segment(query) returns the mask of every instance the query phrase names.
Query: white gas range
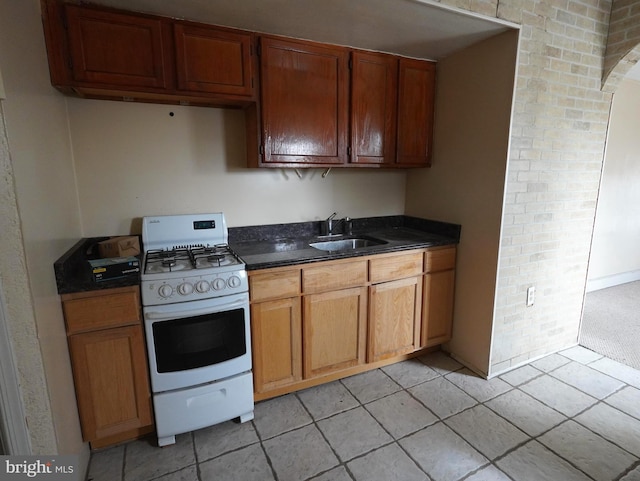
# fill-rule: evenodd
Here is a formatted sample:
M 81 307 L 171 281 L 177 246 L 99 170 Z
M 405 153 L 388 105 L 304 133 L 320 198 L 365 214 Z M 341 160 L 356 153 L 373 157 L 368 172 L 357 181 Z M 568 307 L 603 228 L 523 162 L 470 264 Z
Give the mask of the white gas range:
M 144 217 L 142 235 L 144 251 L 141 279 L 142 301 L 158 441 L 160 446 L 174 443 L 176 435 L 238 417 L 244 422 L 253 418 L 253 382 L 251 370 L 251 348 L 248 285 L 244 262 L 227 246 L 228 232 L 223 213 Z

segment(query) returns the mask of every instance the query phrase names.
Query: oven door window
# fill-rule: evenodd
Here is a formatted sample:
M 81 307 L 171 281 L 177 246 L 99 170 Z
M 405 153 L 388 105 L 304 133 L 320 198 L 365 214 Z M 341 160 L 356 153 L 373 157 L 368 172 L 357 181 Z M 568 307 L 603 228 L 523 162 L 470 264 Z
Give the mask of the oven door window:
M 157 369 L 159 373 L 180 371 L 209 366 L 242 356 L 246 353 L 245 324 L 245 314 L 243 308 L 219 313 L 215 313 L 175 320 L 153 323 L 153 332 Z

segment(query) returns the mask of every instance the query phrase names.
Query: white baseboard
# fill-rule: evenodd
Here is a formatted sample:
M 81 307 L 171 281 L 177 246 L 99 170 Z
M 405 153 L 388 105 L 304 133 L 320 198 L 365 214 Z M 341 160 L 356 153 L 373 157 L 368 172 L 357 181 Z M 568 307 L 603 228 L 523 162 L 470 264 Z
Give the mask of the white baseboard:
M 640 280 L 640 270 L 636 270 L 595 279 L 587 279 L 586 291 L 590 292 L 627 283 Z

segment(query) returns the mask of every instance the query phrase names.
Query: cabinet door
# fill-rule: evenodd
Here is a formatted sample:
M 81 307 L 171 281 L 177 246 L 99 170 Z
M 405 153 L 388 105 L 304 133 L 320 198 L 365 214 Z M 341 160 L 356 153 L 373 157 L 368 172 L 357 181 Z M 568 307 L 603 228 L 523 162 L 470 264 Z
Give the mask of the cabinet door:
M 455 273 L 454 269 L 426 274 L 425 276 L 423 309 L 424 313 L 421 340 L 422 347 L 429 347 L 443 343 L 451 339 L 454 296 Z
M 302 338 L 300 297 L 255 303 L 251 305 L 252 350 L 254 385 L 255 393 L 265 392 L 275 388 L 291 384 L 302 379 Z
M 412 352 L 419 348 L 422 290 L 422 277 L 414 277 L 373 285 L 370 288 L 368 363 Z
M 138 325 L 97 331 L 69 336 L 69 343 L 78 403 L 84 440 L 92 442 L 149 425 L 153 422 L 146 356 L 142 327 Z
M 188 91 L 249 96 L 253 95 L 251 50 L 252 36 L 248 33 L 232 32 L 228 30 L 178 23 L 174 25 L 174 37 L 176 49 L 176 62 L 178 89 Z
M 348 51 L 344 48 L 299 41 L 293 41 L 261 37 L 261 88 L 264 153 L 263 162 L 267 164 L 341 164 L 346 162 L 348 131 Z
M 367 303 L 367 292 L 365 287 L 361 287 L 304 296 L 304 323 L 303 328 L 304 350 L 304 379 L 312 378 L 330 372 L 365 363 Z
M 397 156 L 397 163 L 401 165 L 425 166 L 431 164 L 433 119 L 435 84 L 435 64 L 431 62 L 411 59 L 401 58 L 399 62 Z
M 430 347 L 450 340 L 452 333 L 455 276 L 456 250 L 455 246 L 446 248 L 430 250 L 425 253 L 425 274 L 423 304 L 423 314 L 421 340 L 421 347 Z
M 351 157 L 350 162 L 361 164 L 393 164 L 395 160 L 397 91 L 398 59 L 390 55 L 360 51 L 353 51 L 352 56 L 351 102 Z
M 103 11 L 71 5 L 65 5 L 73 76 L 76 81 L 120 88 L 147 88 L 162 89 L 170 87 L 170 76 L 167 68 L 168 46 L 164 39 L 163 22 L 157 18 Z

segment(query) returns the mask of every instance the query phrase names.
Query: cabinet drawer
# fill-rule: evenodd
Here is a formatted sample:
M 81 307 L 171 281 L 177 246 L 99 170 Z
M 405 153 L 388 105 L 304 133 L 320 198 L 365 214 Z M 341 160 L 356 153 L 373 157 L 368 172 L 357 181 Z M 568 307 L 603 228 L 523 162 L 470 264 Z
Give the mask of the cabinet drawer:
M 127 291 L 63 300 L 63 308 L 68 334 L 98 330 L 106 328 L 136 324 L 141 322 L 141 314 L 138 289 L 137 287 Z
M 250 275 L 249 280 L 251 302 L 273 299 L 285 298 L 299 296 L 301 291 L 300 269 L 276 272 L 267 272 L 258 274 Z
M 425 252 L 425 271 L 428 272 L 440 271 L 455 268 L 456 258 L 456 247 L 450 247 L 452 248 L 441 249 Z
M 367 261 L 362 260 L 353 262 L 334 264 L 316 266 L 303 269 L 303 289 L 305 294 L 339 289 L 353 287 L 364 286 L 367 281 Z
M 370 282 L 375 283 L 396 279 L 400 279 L 420 275 L 422 272 L 423 262 L 423 256 L 422 252 L 407 253 L 387 256 L 382 256 L 379 258 L 370 259 Z

